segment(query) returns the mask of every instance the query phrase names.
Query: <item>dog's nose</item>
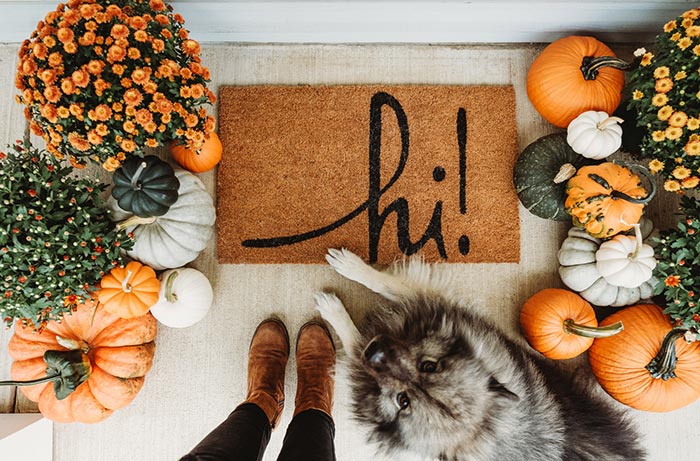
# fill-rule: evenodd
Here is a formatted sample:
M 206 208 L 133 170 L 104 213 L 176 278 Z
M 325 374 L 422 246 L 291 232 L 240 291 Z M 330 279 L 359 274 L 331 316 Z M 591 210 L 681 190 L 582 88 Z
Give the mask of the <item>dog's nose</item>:
M 389 338 L 384 335 L 379 335 L 372 339 L 365 349 L 363 353 L 366 363 L 373 368 L 378 369 L 382 369 L 386 367 L 388 359 L 387 355 L 389 348 Z

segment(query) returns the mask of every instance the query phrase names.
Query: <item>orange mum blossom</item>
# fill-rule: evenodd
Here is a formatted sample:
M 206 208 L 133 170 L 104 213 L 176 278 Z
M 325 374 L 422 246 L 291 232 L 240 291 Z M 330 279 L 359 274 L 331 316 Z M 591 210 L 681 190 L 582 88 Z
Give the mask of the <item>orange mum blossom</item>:
M 25 115 L 33 132 L 43 137 L 47 145 L 46 150 L 58 157 L 66 157 L 79 167 L 93 161 L 110 170 L 118 168 L 122 160 L 131 155 L 143 155 L 143 149 L 167 145 L 174 141 L 186 142 L 185 133 L 196 134 L 196 139 L 207 138 L 214 128 L 213 117 L 206 115 L 204 108 L 215 100 L 207 85 L 210 79 L 210 71 L 201 64 L 201 46 L 184 27 L 184 17 L 172 12 L 172 7 L 159 0 L 68 0 L 46 15 L 20 47 L 15 85 L 18 90 L 17 100 L 25 105 Z M 125 132 L 124 126 L 135 128 Z

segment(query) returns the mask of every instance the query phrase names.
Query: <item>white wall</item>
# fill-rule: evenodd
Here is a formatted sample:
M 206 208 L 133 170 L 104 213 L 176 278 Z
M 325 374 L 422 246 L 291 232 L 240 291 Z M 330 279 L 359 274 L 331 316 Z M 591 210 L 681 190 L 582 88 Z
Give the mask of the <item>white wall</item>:
M 651 40 L 664 23 L 698 4 L 688 1 L 670 0 L 666 1 L 594 0 L 579 1 L 525 0 L 420 1 L 416 0 L 347 1 L 295 0 L 260 1 L 230 0 L 177 0 L 170 2 L 175 10 L 185 16 L 186 28 L 201 42 L 243 42 L 368 43 L 375 42 L 458 43 L 549 42 L 560 37 L 573 34 L 591 34 L 606 42 L 635 43 Z M 28 37 L 38 21 L 49 11 L 55 8 L 58 1 L 34 0 L 12 1 L 0 0 L 0 42 L 19 42 Z

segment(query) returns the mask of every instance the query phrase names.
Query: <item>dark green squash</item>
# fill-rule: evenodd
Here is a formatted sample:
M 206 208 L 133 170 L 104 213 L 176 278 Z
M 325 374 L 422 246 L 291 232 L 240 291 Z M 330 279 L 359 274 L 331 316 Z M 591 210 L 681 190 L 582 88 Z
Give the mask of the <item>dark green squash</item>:
M 564 205 L 566 197 L 566 184 L 568 179 L 574 175 L 577 169 L 583 166 L 598 163 L 594 160 L 586 158 L 573 151 L 566 141 L 566 133 L 557 133 L 542 137 L 527 146 L 519 156 L 514 166 L 514 185 L 519 198 L 524 207 L 537 216 L 558 221 L 568 221 L 572 218 L 566 212 Z
M 155 156 L 150 155 L 142 158 L 134 156 L 125 160 L 120 168 L 113 175 L 113 186 L 111 194 L 122 209 L 144 218 L 164 215 L 176 201 L 178 196 L 179 181 L 175 175 L 173 168 L 166 162 Z

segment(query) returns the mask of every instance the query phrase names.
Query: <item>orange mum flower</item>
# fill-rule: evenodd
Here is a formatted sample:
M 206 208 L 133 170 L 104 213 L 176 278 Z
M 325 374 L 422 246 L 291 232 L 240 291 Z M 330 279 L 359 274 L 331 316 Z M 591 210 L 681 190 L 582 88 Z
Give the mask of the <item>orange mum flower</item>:
M 84 34 L 78 39 L 78 43 L 83 46 L 89 46 L 93 44 L 94 44 L 96 37 L 95 33 L 89 31 Z
M 101 121 L 105 121 L 109 120 L 112 114 L 112 110 L 111 109 L 108 105 L 104 104 L 99 104 L 95 109 L 95 116 L 96 120 Z
M 97 75 L 102 73 L 104 68 L 105 64 L 103 61 L 99 60 L 91 60 L 87 65 L 86 67 L 88 72 L 93 75 Z
M 40 60 L 45 60 L 48 54 L 48 48 L 42 43 L 36 43 L 33 47 L 32 52 L 34 56 L 35 57 Z
M 161 113 L 163 114 L 167 114 L 171 112 L 173 108 L 173 104 L 170 101 L 166 99 L 161 99 L 156 102 L 156 111 Z
M 57 67 L 61 65 L 63 61 L 61 54 L 57 52 L 52 52 L 48 57 L 48 62 L 51 67 Z
M 183 40 L 182 46 L 183 52 L 188 55 L 193 56 L 199 54 L 201 51 L 201 47 L 197 41 L 191 39 Z
M 63 94 L 69 95 L 73 94 L 76 88 L 75 84 L 71 78 L 66 78 L 62 80 L 61 85 L 61 90 L 65 93 Z
M 90 78 L 88 73 L 80 69 L 75 71 L 71 74 L 71 78 L 77 87 L 86 88 L 90 82 Z
M 72 30 L 72 29 L 66 27 L 62 27 L 57 30 L 56 36 L 60 42 L 65 43 L 63 44 L 71 42 L 74 38 L 74 34 Z
M 679 276 L 675 275 L 669 275 L 665 280 L 665 285 L 669 287 L 679 287 L 680 285 L 681 279 Z
M 124 103 L 130 106 L 135 106 L 139 105 L 142 101 L 143 97 L 137 88 L 132 88 L 127 90 L 124 94 Z
M 135 117 L 136 121 L 142 126 L 152 121 L 152 113 L 146 109 L 141 109 L 136 112 Z
M 657 80 L 655 84 L 655 90 L 659 93 L 666 93 L 672 89 L 673 87 L 673 81 L 669 78 L 664 78 Z
M 95 128 L 95 132 L 101 136 L 106 136 L 108 133 L 108 127 L 104 124 L 98 124 Z
M 102 143 L 103 139 L 99 134 L 97 134 L 95 130 L 91 130 L 88 134 L 87 138 L 90 143 L 90 144 L 95 145 Z
M 41 71 L 40 71 L 38 75 L 41 80 L 46 84 L 48 85 L 52 85 L 56 80 L 56 71 L 52 69 L 45 69 Z
M 127 38 L 130 32 L 129 29 L 126 25 L 122 24 L 115 24 L 112 28 L 109 35 L 115 39 L 122 39 Z
M 62 95 L 61 90 L 56 86 L 52 85 L 45 88 L 43 94 L 47 101 L 52 102 L 50 103 L 55 103 L 59 101 Z
M 157 14 L 154 19 L 158 22 L 159 25 L 163 26 L 168 25 L 170 21 L 169 21 L 168 17 L 163 14 Z
M 77 133 L 73 132 L 68 135 L 68 141 L 72 147 L 79 151 L 84 152 L 90 149 L 91 147 L 89 142 Z
M 129 21 L 129 25 L 133 28 L 138 30 L 142 30 L 146 28 L 147 24 L 147 23 L 143 17 L 139 16 L 133 16 L 135 17 L 131 17 Z
M 112 45 L 108 50 L 108 60 L 111 62 L 118 62 L 123 60 L 126 56 L 126 52 L 123 48 L 116 45 Z
M 197 125 L 199 120 L 197 116 L 194 114 L 188 114 L 185 118 L 185 123 L 187 127 L 191 128 Z
M 137 68 L 132 72 L 131 77 L 134 83 L 141 85 L 145 84 L 150 78 L 150 69 L 142 68 Z
M 109 157 L 102 165 L 105 170 L 112 172 L 114 171 L 121 166 L 120 161 L 113 157 Z
M 137 30 L 134 34 L 134 39 L 139 42 L 146 42 L 148 39 L 148 35 L 145 31 L 141 30 Z
M 130 139 L 125 139 L 121 141 L 120 145 L 123 150 L 127 152 L 133 152 L 136 148 L 136 144 Z
M 152 47 L 155 52 L 159 53 L 164 51 L 165 47 L 164 41 L 160 39 L 155 39 L 154 41 L 153 39 Z
M 162 0 L 150 0 L 149 5 L 153 11 L 161 11 L 165 10 L 166 6 Z
M 128 57 L 133 60 L 136 60 L 140 58 L 141 57 L 141 53 L 140 52 L 137 48 L 131 47 L 128 50 Z

